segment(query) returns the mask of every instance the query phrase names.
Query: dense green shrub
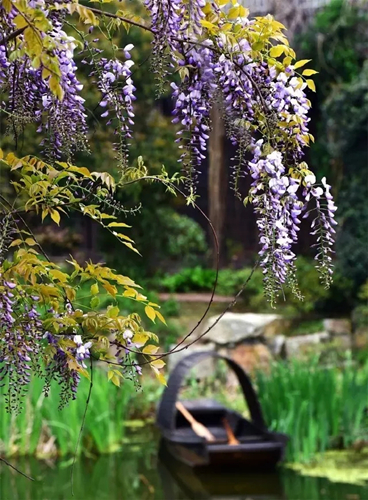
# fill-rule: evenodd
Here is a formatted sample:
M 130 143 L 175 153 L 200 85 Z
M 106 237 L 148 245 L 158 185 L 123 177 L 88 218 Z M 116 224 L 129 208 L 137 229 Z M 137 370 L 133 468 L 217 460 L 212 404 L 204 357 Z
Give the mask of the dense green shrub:
M 216 272 L 214 269 L 206 269 L 199 266 L 191 268 L 184 268 L 174 274 L 166 274 L 163 279 L 158 282 L 158 286 L 163 289 L 173 293 L 176 292 L 209 291 L 213 288 L 215 282 Z
M 285 288 L 285 304 L 281 300 L 278 307 L 289 315 L 305 315 L 317 313 L 333 314 L 337 310 L 341 313 L 347 313 L 353 306 L 352 292 L 353 282 L 336 271 L 334 283 L 329 291 L 320 286 L 318 272 L 315 267 L 314 261 L 302 257 L 297 260 L 297 269 L 300 287 L 303 292 L 304 300 L 300 302 Z M 213 289 L 216 274 L 215 270 L 197 266 L 193 268 L 184 268 L 174 274 L 167 274 L 161 279 L 157 279 L 153 284 L 156 288 L 173 293 L 178 292 L 209 292 Z M 241 297 L 246 308 L 253 311 L 265 311 L 270 309 L 263 292 L 263 275 L 261 269 L 256 269 L 244 290 Z M 244 268 L 239 270 L 226 268 L 219 271 L 216 293 L 232 297 L 240 290 L 252 272 L 252 268 Z
M 353 317 L 354 325 L 356 329 L 363 329 L 368 330 L 368 279 L 360 289 L 358 296 L 359 300 L 359 303 L 353 312 Z

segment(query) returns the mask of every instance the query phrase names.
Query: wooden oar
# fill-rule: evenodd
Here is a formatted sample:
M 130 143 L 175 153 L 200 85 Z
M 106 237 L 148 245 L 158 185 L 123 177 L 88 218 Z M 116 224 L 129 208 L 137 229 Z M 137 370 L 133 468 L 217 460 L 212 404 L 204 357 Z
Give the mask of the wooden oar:
M 240 444 L 240 443 L 236 438 L 226 418 L 222 418 L 224 419 L 222 421 L 226 431 L 228 439 L 228 444 L 231 445 L 231 446 Z
M 208 441 L 215 441 L 215 438 L 211 432 L 202 424 L 196 420 L 194 418 L 189 412 L 183 405 L 181 402 L 176 402 L 176 407 L 191 425 L 192 428 L 195 433 L 199 436 L 204 438 Z

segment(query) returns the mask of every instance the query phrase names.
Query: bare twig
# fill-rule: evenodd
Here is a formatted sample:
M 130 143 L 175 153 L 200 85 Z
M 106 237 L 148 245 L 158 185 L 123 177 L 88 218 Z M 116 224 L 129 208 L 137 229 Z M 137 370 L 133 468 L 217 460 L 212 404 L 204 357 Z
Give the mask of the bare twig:
M 7 36 L 1 39 L 0 43 L 4 45 L 7 45 L 8 42 L 14 39 L 20 35 L 24 32 L 27 26 L 25 26 L 23 27 L 18 29 L 11 33 Z
M 86 417 L 90 401 L 92 393 L 93 383 L 93 360 L 90 356 L 90 383 L 87 397 L 81 425 L 74 454 L 71 470 L 71 486 L 72 496 L 74 496 L 73 486 L 74 484 L 74 469 L 76 461 L 77 455 L 78 450 L 83 432 L 85 424 Z
M 34 479 L 30 476 L 29 476 L 20 470 L 10 463 L 5 459 L 2 457 L 0 457 L 0 461 L 5 463 L 6 465 L 14 470 L 18 473 L 23 476 L 29 480 L 34 481 Z

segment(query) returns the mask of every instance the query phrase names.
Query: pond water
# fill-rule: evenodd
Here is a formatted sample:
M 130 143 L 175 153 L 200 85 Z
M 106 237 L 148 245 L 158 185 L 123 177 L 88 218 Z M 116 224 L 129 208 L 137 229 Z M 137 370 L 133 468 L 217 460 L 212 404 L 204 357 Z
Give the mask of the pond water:
M 178 470 L 173 464 L 160 461 L 157 454 L 158 444 L 154 440 L 142 444 L 126 445 L 124 452 L 102 456 L 96 459 L 85 459 L 77 461 L 74 472 L 74 496 L 72 495 L 71 472 L 71 461 L 61 461 L 57 463 L 48 463 L 30 459 L 18 460 L 15 465 L 34 478 L 32 482 L 13 472 L 4 465 L 0 466 L 0 500 L 7 500 L 209 500 L 213 499 L 220 500 L 368 500 L 368 487 L 331 482 L 323 478 L 301 476 L 291 470 L 281 469 L 276 473 L 268 474 L 229 474 L 209 473 L 196 476 L 189 471 Z

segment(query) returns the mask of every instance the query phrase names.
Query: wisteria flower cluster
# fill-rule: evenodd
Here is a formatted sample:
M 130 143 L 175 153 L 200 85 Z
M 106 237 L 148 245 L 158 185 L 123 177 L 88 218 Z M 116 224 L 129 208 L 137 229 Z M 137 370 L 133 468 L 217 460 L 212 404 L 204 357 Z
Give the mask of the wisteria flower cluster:
M 297 284 L 295 247 L 302 218 L 310 217 L 317 267 L 326 288 L 332 281 L 335 208 L 330 187 L 325 178 L 319 183 L 304 161 L 304 150 L 313 139 L 309 131 L 309 91 L 315 91 L 312 69 L 306 68 L 308 60 L 298 61 L 284 34 L 284 27 L 270 16 L 250 19 L 248 10 L 234 0 L 145 0 L 149 21 L 142 19 L 126 4 L 127 11 L 115 10 L 112 3 L 104 10 L 74 1 L 29 0 L 8 0 L 0 4 L 0 110 L 7 119 L 9 133 L 16 138 L 30 124 L 36 125 L 40 140 L 40 155 L 20 157 L 10 151 L 0 151 L 0 160 L 10 171 L 19 207 L 1 199 L 0 244 L 0 368 L 2 381 L 9 380 L 7 405 L 9 409 L 17 407 L 18 396 L 27 385 L 32 371 L 45 373 L 47 391 L 52 379 L 58 380 L 63 392 L 63 402 L 75 396 L 81 374 L 88 377 L 88 362 L 95 358 L 110 363 L 109 378 L 119 386 L 121 377 L 137 377 L 141 371 L 134 356 L 141 351 L 160 380 L 164 363 L 157 353 L 156 338 L 144 329 L 139 315 L 126 316 L 113 304 L 103 313 L 98 308 L 101 288 L 115 301 L 121 287 L 123 296 L 143 303 L 149 320 L 162 319 L 157 304 L 150 303 L 132 280 L 98 264 L 88 263 L 83 267 L 73 259 L 68 262 L 72 269 L 69 274 L 47 259 L 24 223 L 24 212 L 32 211 L 59 224 L 61 217 L 75 210 L 98 223 L 129 249 L 137 251 L 132 240 L 121 230 L 127 225 L 117 220 L 120 209 L 114 193 L 126 185 L 129 170 L 129 182 L 154 178 L 169 187 L 167 175 L 149 177 L 141 156 L 135 168 L 129 157 L 129 145 L 134 132 L 136 91 L 133 70 L 134 44 L 117 47 L 117 31 L 132 26 L 150 32 L 152 36 L 151 68 L 157 76 L 159 92 L 171 92 L 173 103 L 173 121 L 178 128 L 177 140 L 189 204 L 195 200 L 197 180 L 206 159 L 211 128 L 211 110 L 214 105 L 221 110 L 228 137 L 236 150 L 231 167 L 231 182 L 236 196 L 253 206 L 259 231 L 259 259 L 263 270 L 266 294 L 272 306 L 287 286 L 301 299 Z M 112 146 L 116 152 L 119 181 L 110 173 L 96 172 L 74 165 L 76 152 L 89 151 L 88 98 L 78 71 L 81 65 L 88 65 L 91 83 L 99 94 L 99 118 L 114 130 L 117 139 Z M 86 312 L 75 305 L 77 287 L 86 280 L 91 280 L 90 310 Z M 241 193 L 239 179 L 248 175 L 252 183 L 248 193 Z M 108 45 L 112 57 L 102 49 Z
M 128 167 L 128 154 L 129 140 L 132 136 L 132 130 L 134 115 L 133 103 L 136 98 L 134 94 L 136 89 L 133 84 L 131 67 L 135 64 L 131 57 L 130 52 L 135 47 L 131 43 L 124 48 L 125 60 L 123 63 L 117 59 L 109 60 L 102 58 L 98 61 L 98 68 L 90 74 L 92 75 L 98 74 L 98 87 L 102 95 L 100 106 L 105 109 L 101 115 L 102 119 L 110 115 L 118 121 L 118 125 L 114 130 L 120 137 L 120 141 L 116 145 L 118 152 L 118 161 L 121 169 L 123 170 Z M 111 125 L 111 119 L 106 123 Z
M 38 361 L 40 353 L 40 331 L 41 323 L 36 305 L 40 297 L 31 295 L 27 296 L 23 291 L 16 291 L 16 283 L 4 280 L 0 285 L 0 326 L 1 330 L 0 339 L 0 384 L 4 387 L 4 379 L 8 379 L 8 385 L 5 397 L 6 407 L 9 412 L 19 410 L 19 402 L 24 392 L 25 387 L 29 384 L 32 364 L 39 369 Z

